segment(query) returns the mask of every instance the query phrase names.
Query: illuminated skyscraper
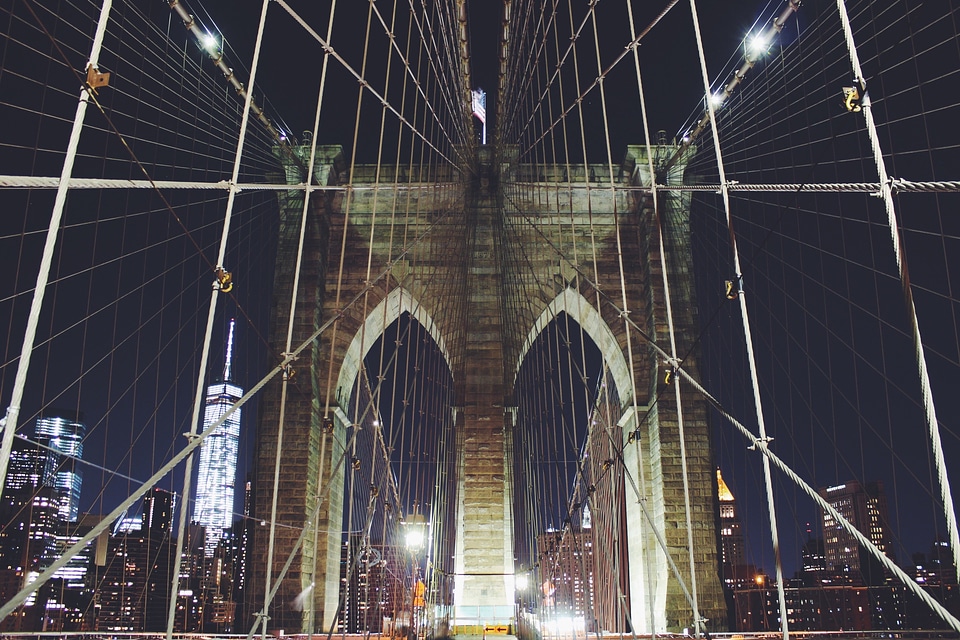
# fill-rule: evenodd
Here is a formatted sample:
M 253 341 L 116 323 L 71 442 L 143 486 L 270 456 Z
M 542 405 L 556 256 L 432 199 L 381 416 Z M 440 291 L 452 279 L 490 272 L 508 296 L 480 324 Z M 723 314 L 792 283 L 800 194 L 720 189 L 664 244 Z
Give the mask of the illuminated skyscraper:
M 200 453 L 199 472 L 193 520 L 206 528 L 205 556 L 211 557 L 225 529 L 232 528 L 235 483 L 240 431 L 241 411 L 239 408 L 202 443 Z M 231 319 L 222 380 L 208 386 L 203 421 L 203 431 L 221 418 L 242 396 L 244 392 L 242 388 L 232 383 L 231 374 L 233 340 L 235 321 Z
M 722 567 L 724 583 L 730 588 L 735 588 L 742 585 L 744 581 L 752 579 L 755 572 L 745 564 L 745 540 L 738 514 L 735 498 L 722 477 L 720 469 L 716 470 L 720 514 Z
M 886 499 L 882 483 L 878 481 L 864 483 L 850 481 L 844 484 L 820 489 L 819 493 L 842 516 L 862 532 L 881 552 L 892 558 L 892 537 L 890 533 Z M 879 562 L 860 545 L 855 538 L 839 525 L 830 514 L 823 512 L 824 552 L 826 568 L 837 581 L 871 586 L 885 582 L 886 574 Z
M 48 482 L 59 491 L 60 509 L 60 517 L 65 521 L 76 522 L 79 512 L 79 503 L 83 476 L 82 470 L 78 468 L 78 461 L 82 456 L 86 427 L 82 420 L 82 415 L 77 412 L 65 410 L 49 410 L 36 420 L 35 431 L 36 441 L 59 454 L 56 464 L 55 476 Z

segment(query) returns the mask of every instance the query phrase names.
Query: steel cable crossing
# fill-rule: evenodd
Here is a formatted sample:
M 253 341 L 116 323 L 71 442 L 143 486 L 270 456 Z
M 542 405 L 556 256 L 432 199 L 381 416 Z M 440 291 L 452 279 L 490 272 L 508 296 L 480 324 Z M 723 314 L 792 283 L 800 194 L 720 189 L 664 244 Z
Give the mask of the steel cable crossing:
M 611 148 L 613 137 L 607 121 L 608 109 L 602 80 L 607 76 L 601 65 L 596 7 L 600 3 L 591 2 L 582 21 L 575 21 L 572 3 L 567 6 L 573 38 L 565 51 L 561 51 L 557 15 L 560 2 L 554 2 L 551 8 L 546 1 L 539 6 L 532 2 L 507 3 L 507 26 L 503 38 L 507 51 L 516 51 L 525 61 L 522 72 L 508 76 L 501 69 L 501 106 L 514 110 L 512 130 L 505 130 L 497 137 L 502 146 L 526 136 L 529 144 L 521 155 L 533 159 L 535 169 L 551 177 L 541 181 L 508 180 L 504 206 L 517 216 L 515 222 L 508 222 L 495 230 L 509 268 L 504 269 L 504 276 L 515 284 L 517 293 L 504 300 L 505 324 L 510 330 L 505 337 L 505 364 L 517 367 L 517 380 L 534 387 L 539 395 L 518 402 L 518 412 L 556 411 L 553 407 L 561 408 L 555 415 L 561 426 L 555 440 L 553 435 L 536 436 L 529 442 L 516 441 L 540 460 L 551 460 L 553 455 L 562 454 L 551 477 L 538 478 L 535 463 L 528 457 L 517 461 L 516 468 L 534 480 L 529 490 L 522 490 L 516 503 L 527 513 L 542 515 L 537 511 L 538 503 L 548 503 L 566 518 L 562 532 L 566 540 L 573 539 L 572 521 L 579 515 L 582 517 L 582 506 L 591 501 L 588 481 L 612 476 L 623 461 L 623 440 L 615 440 L 621 421 L 638 431 L 637 381 L 631 380 L 632 389 L 619 389 L 633 395 L 629 415 L 619 416 L 610 406 L 618 403 L 612 392 L 601 391 L 615 363 L 604 362 L 601 373 L 590 373 L 587 363 L 587 344 L 591 341 L 580 321 L 588 312 L 580 304 L 593 309 L 598 314 L 611 315 L 622 320 L 628 336 L 635 332 L 700 393 L 718 408 L 769 459 L 816 501 L 813 490 L 768 451 L 764 434 L 754 438 L 682 367 L 674 345 L 669 352 L 655 344 L 659 336 L 649 337 L 632 317 L 626 299 L 625 272 L 619 225 L 617 226 L 618 273 L 621 300 L 618 304 L 616 287 L 603 292 L 599 277 L 597 220 L 606 213 L 597 209 L 604 198 L 611 197 L 614 219 L 626 214 L 617 207 L 616 194 L 720 191 L 728 221 L 730 218 L 729 194 L 738 191 L 884 192 L 888 200 L 893 191 L 947 192 L 956 190 L 957 182 L 924 180 L 898 187 L 898 181 L 882 176 L 879 183 L 845 182 L 789 185 L 787 183 L 765 185 L 758 182 L 739 184 L 723 177 L 723 163 L 719 162 L 720 179 L 716 185 L 659 186 L 652 177 L 650 186 L 624 186 L 615 182 Z M 375 15 L 389 41 L 390 61 L 394 55 L 402 61 L 404 86 L 408 80 L 414 84 L 420 103 L 410 108 L 423 118 L 420 127 L 406 106 L 407 91 L 399 106 L 389 104 L 390 67 L 384 77 L 385 90 L 379 92 L 370 88 L 370 81 L 362 65 L 357 73 L 330 47 L 330 31 L 324 40 L 308 29 L 328 57 L 340 62 L 360 85 L 357 114 L 354 121 L 354 152 L 349 163 L 349 183 L 335 186 L 311 186 L 316 146 L 310 146 L 311 157 L 303 185 L 290 187 L 290 193 L 303 193 L 304 202 L 300 211 L 301 239 L 310 196 L 343 195 L 345 219 L 340 240 L 335 313 L 306 341 L 293 350 L 289 332 L 281 362 L 268 377 L 284 376 L 283 387 L 287 387 L 286 377 L 297 356 L 327 330 L 334 335 L 340 322 L 351 313 L 366 318 L 374 313 L 373 302 L 384 298 L 393 286 L 400 287 L 414 271 L 435 263 L 436 257 L 418 251 L 429 239 L 445 241 L 461 251 L 450 250 L 440 263 L 452 272 L 466 271 L 462 248 L 453 239 L 465 233 L 457 208 L 464 206 L 457 196 L 450 196 L 451 209 L 425 223 L 418 219 L 411 223 L 408 216 L 432 213 L 420 210 L 420 199 L 410 197 L 431 187 L 456 194 L 456 188 L 438 181 L 424 188 L 398 184 L 401 179 L 401 145 L 398 145 L 393 168 L 382 163 L 387 113 L 397 121 L 397 129 L 410 135 L 407 173 L 424 172 L 439 177 L 441 164 L 453 164 L 454 157 L 460 158 L 458 147 L 469 148 L 470 128 L 465 119 L 466 106 L 462 104 L 462 95 L 469 90 L 467 71 L 454 64 L 445 63 L 462 57 L 462 19 L 451 3 L 441 6 L 434 15 L 415 11 L 414 2 L 409 3 L 416 29 L 408 32 L 408 46 L 413 32 L 422 42 L 430 42 L 424 66 L 416 63 L 416 73 L 410 51 L 401 51 L 393 34 L 394 16 L 387 18 L 372 2 L 367 13 L 366 39 L 369 43 L 372 19 Z M 375 430 L 372 443 L 361 444 L 362 428 L 370 417 L 382 413 L 385 407 L 380 405 L 383 388 L 390 371 L 396 372 L 400 367 L 396 351 L 380 340 L 380 362 L 376 367 L 360 366 L 356 378 L 357 392 L 352 398 L 352 415 L 344 415 L 351 432 L 347 437 L 338 437 L 336 469 L 344 469 L 350 462 L 349 479 L 358 488 L 352 492 L 345 530 L 363 532 L 359 544 L 367 549 L 371 539 L 372 507 L 379 504 L 370 487 L 375 487 L 389 497 L 385 501 L 398 511 L 412 508 L 409 499 L 402 497 L 406 485 L 407 497 L 433 495 L 431 508 L 436 511 L 449 495 L 438 483 L 430 488 L 412 479 L 409 484 L 401 483 L 403 475 L 392 450 L 396 443 L 409 444 L 412 452 L 421 427 L 403 422 L 397 431 Z M 360 166 L 357 160 L 357 140 L 362 124 L 359 116 L 362 97 L 372 95 L 382 105 L 374 181 L 379 182 L 388 173 L 394 184 L 385 188 L 352 185 Z M 562 310 L 575 315 L 580 326 L 572 332 L 569 324 L 555 334 L 543 334 L 544 345 L 538 346 L 530 339 L 530 325 L 542 303 L 552 301 L 558 288 L 565 289 L 575 282 L 577 287 L 583 286 L 587 296 L 593 298 L 591 302 L 584 295 L 576 299 L 576 304 Z M 366 259 L 365 279 L 357 293 L 342 280 L 346 273 L 347 250 L 356 248 L 353 240 L 347 241 L 347 221 L 360 219 L 367 214 L 359 208 L 360 194 L 370 194 L 374 214 L 364 219 L 370 230 L 362 253 L 354 255 Z M 563 407 L 587 406 L 591 415 L 605 413 L 599 420 L 606 424 L 607 447 L 612 442 L 621 446 L 610 449 L 610 462 L 601 461 L 600 467 L 592 466 L 599 463 L 583 458 L 582 412 L 571 420 Z M 591 165 L 586 161 L 587 128 L 584 126 L 584 97 L 595 86 L 601 95 L 606 162 Z M 445 414 L 451 408 L 440 389 L 429 389 L 425 381 L 416 377 L 413 382 L 393 374 L 394 398 L 401 397 L 405 406 L 416 400 L 421 407 L 433 407 L 435 415 Z M 468 311 L 456 282 L 441 277 L 438 271 L 423 279 L 424 288 L 433 292 L 458 323 L 467 321 Z M 224 182 L 189 181 L 189 180 L 165 182 L 164 188 L 214 188 L 227 190 L 231 200 L 244 189 L 272 189 L 267 184 L 240 182 L 241 153 L 247 153 L 240 143 L 233 163 L 233 178 Z M 560 238 L 553 246 L 560 268 L 553 281 L 530 276 L 536 273 L 531 265 L 541 258 L 517 239 L 541 237 L 544 243 Z M 581 91 L 579 80 L 581 65 L 586 72 L 590 56 L 579 56 L 575 44 L 582 37 L 586 41 L 587 23 L 590 20 L 593 26 L 594 49 L 587 53 L 595 54 L 598 76 L 588 91 Z M 312 530 L 315 542 L 318 527 L 317 517 L 330 484 L 318 486 L 315 510 L 308 514 L 300 529 L 300 546 Z M 532 518 L 518 526 L 518 537 L 534 550 L 539 544 L 545 520 Z M 633 486 L 647 522 L 651 526 L 661 550 L 666 552 L 666 544 L 642 502 L 647 491 L 644 477 L 637 482 L 629 474 L 624 479 Z M 13 176 L 8 186 L 66 189 L 83 186 L 67 178 L 28 185 L 29 177 Z M 325 417 L 337 411 L 332 399 L 337 391 L 332 366 L 323 382 L 327 400 L 324 408 Z M 694 627 L 699 633 L 701 623 L 696 604 L 696 587 L 691 594 L 668 552 L 666 556 L 694 610 Z M 583 163 L 574 161 L 577 152 L 571 149 L 566 130 L 576 107 L 579 122 L 570 139 L 578 137 L 583 148 Z M 561 67 L 569 59 L 573 65 L 576 85 L 571 96 L 564 94 Z M 586 191 L 588 213 L 575 221 L 572 207 L 574 192 Z M 182 461 L 217 425 L 205 430 L 163 468 L 171 469 L 174 461 Z M 374 336 L 367 335 L 364 324 L 358 336 L 361 352 L 366 354 L 373 346 Z M 108 185 L 121 186 L 122 179 L 91 179 L 87 188 L 114 188 Z M 281 578 L 265 590 L 264 617 L 271 600 L 281 590 Z M 427 348 L 416 346 L 407 352 L 408 363 L 420 362 Z M 388 236 L 386 258 L 373 254 L 376 239 Z M 644 129 L 649 173 L 653 173 L 652 151 L 644 113 Z M 560 307 L 550 307 L 543 322 L 559 326 Z M 325 93 L 321 85 L 312 139 L 318 139 L 322 95 Z M 667 281 L 662 237 L 660 239 L 660 257 L 669 306 L 669 283 Z M 435 379 L 443 374 L 442 359 L 431 361 L 430 369 Z M 217 266 L 223 266 L 224 247 L 227 246 L 226 217 Z M 389 222 L 384 222 L 379 214 L 381 200 L 389 200 Z M 438 536 L 431 551 L 435 559 L 450 550 L 442 546 Z M 620 562 L 619 547 L 612 546 L 610 540 L 601 541 L 611 549 L 611 562 Z M 443 70 L 450 75 L 436 74 L 438 79 L 432 85 L 425 69 Z M 230 411 L 234 411 L 267 382 L 263 380 Z M 541 218 L 541 206 L 555 207 L 556 216 Z M 422 318 L 418 299 L 412 298 L 412 315 Z M 632 48 L 636 60 L 636 36 L 630 36 L 633 46 L 626 46 L 619 60 Z M 545 78 L 549 78 L 542 93 L 529 90 Z M 290 304 L 292 326 L 296 308 L 296 285 Z M 629 342 L 626 349 L 628 359 L 641 350 Z M 141 488 L 122 504 L 129 505 L 149 487 Z M 541 353 L 527 365 L 521 353 Z M 205 367 L 200 366 L 197 399 L 202 388 Z M 136 186 L 159 187 L 162 184 L 151 179 Z M 282 571 L 287 572 L 297 550 L 290 554 Z M 639 612 L 621 609 L 619 615 L 629 618 Z M 582 182 L 574 183 L 573 172 L 582 170 Z M 608 176 L 599 180 L 590 177 L 592 170 Z M 543 606 L 547 596 L 539 588 L 537 597 Z M 403 343 L 410 330 L 397 335 L 398 343 Z M 360 555 L 350 558 L 354 569 L 359 565 Z M 210 344 L 209 320 L 203 343 Z M 554 81 L 559 90 L 559 99 L 551 91 Z M 422 73 L 428 78 L 422 85 L 416 78 Z M 452 365 L 455 374 L 460 372 L 463 363 Z M 589 377 L 596 374 L 597 385 L 587 383 Z M 384 306 L 382 325 L 390 320 Z M 578 236 L 588 239 L 581 246 L 574 239 Z M 838 514 L 833 514 L 843 526 L 850 528 Z M 650 613 L 650 625 L 656 631 L 653 612 Z M 719 123 L 712 113 L 709 120 L 715 127 Z M 196 430 L 198 420 L 194 414 L 191 429 Z M 341 291 L 348 302 L 341 309 Z M 154 474 L 150 487 L 163 476 Z M 433 521 L 441 528 L 445 520 L 438 518 Z M 510 137 L 511 132 L 521 131 L 516 140 Z M 569 208 L 570 216 L 566 221 L 562 212 Z M 603 507 L 593 510 L 602 518 Z M 387 510 L 383 512 L 384 526 L 387 526 Z M 341 610 L 346 603 L 346 592 L 341 600 Z M 40 577 L 47 579 L 52 575 L 49 570 Z M 249 101 L 242 117 L 251 111 Z M 436 110 L 446 109 L 450 113 L 442 115 Z M 314 616 L 311 597 L 310 621 Z M 628 444 L 639 447 L 639 439 Z M 281 594 L 284 599 L 298 594 Z M 463 336 L 451 336 L 452 343 Z M 392 474 L 385 469 L 394 464 Z M 404 194 L 407 202 L 398 204 Z M 209 305 L 212 318 L 215 305 Z M 370 463 L 369 475 L 364 460 Z M 720 139 L 714 128 L 714 140 Z M 422 143 L 416 148 L 412 140 Z M 421 413 L 429 413 L 430 409 L 421 409 Z M 124 188 L 135 186 L 129 181 Z M 331 443 L 331 460 L 333 459 L 333 443 Z M 706 68 L 701 54 L 701 67 Z M 432 339 L 424 337 L 424 345 Z M 508 49 L 516 42 L 516 49 Z M 360 462 L 359 470 L 354 459 Z M 305 27 L 301 18 L 295 17 Z
M 221 419 L 218 424 L 204 430 L 203 434 L 198 435 L 198 437 L 191 440 L 190 446 L 185 449 L 179 454 L 173 458 L 169 464 L 164 467 L 165 471 L 171 469 L 173 465 L 182 460 L 188 455 L 190 451 L 201 442 L 203 438 L 207 436 L 230 415 L 229 413 Z M 149 481 L 142 486 L 138 492 L 134 493 L 128 500 L 124 501 L 124 508 L 130 504 L 139 496 L 143 494 L 147 490 L 162 476 L 158 473 Z M 285 362 L 277 369 L 275 369 L 272 375 L 274 375 L 279 371 L 285 371 L 287 364 L 291 357 L 295 357 L 298 352 L 305 346 L 301 345 L 298 349 L 289 352 L 289 356 L 285 356 Z M 235 174 L 233 180 L 230 181 L 231 186 L 229 188 L 231 199 L 238 190 L 237 186 L 238 182 L 236 174 L 236 166 L 239 166 L 239 163 L 235 163 Z M 37 588 L 55 571 L 57 567 L 52 567 L 50 571 L 44 573 L 37 582 L 34 583 L 33 588 Z M 463 115 L 460 109 L 456 109 L 453 113 L 452 121 L 458 121 L 463 122 Z M 83 546 L 84 540 L 73 549 L 68 551 L 63 558 L 64 562 L 68 560 L 71 554 Z M 415 132 L 426 142 L 425 147 L 437 151 L 435 147 L 419 133 Z M 11 606 L 16 606 L 18 598 L 16 598 L 3 610 L 5 615 Z M 67 188 L 69 185 L 67 180 L 60 179 L 59 184 L 60 188 Z M 400 117 L 401 125 L 410 126 L 400 111 Z M 386 113 L 387 109 L 391 109 L 394 113 L 398 113 L 396 109 L 392 108 L 384 101 L 384 112 Z M 401 258 L 405 255 L 407 250 L 399 251 L 397 255 Z M 250 102 L 248 93 L 247 106 L 245 113 L 250 111 Z M 406 234 L 401 234 L 400 238 L 406 245 Z M 237 146 L 238 152 L 237 158 L 239 159 L 239 154 L 242 149 L 242 144 Z M 242 405 L 242 401 L 235 406 L 230 413 L 234 411 Z M 202 374 L 205 367 L 201 366 L 201 383 L 199 388 L 202 388 Z M 255 387 L 251 392 L 252 393 L 259 389 L 263 383 Z M 106 519 L 103 526 L 108 526 L 111 519 Z M 209 344 L 209 338 L 210 332 L 208 329 L 207 334 L 207 344 Z M 194 419 L 192 423 L 195 428 L 198 420 Z M 224 243 L 222 241 L 221 246 L 221 255 L 223 252 Z M 226 225 L 224 229 L 223 237 L 226 238 Z M 442 131 L 443 125 L 438 126 L 438 130 Z M 438 153 L 439 157 L 443 159 L 443 153 Z M 376 282 L 379 278 L 371 279 L 371 282 Z M 213 313 L 213 305 L 211 305 L 211 316 Z M 414 157 L 411 150 L 411 162 Z M 350 307 L 349 306 L 345 309 L 340 311 L 341 313 Z M 42 286 L 36 289 L 42 291 Z M 423 89 L 419 89 L 422 95 Z M 249 393 L 244 400 L 250 396 Z M 396 490 L 392 492 L 396 495 Z M 254 69 L 257 67 L 255 63 Z M 94 536 L 97 532 L 93 532 Z M 264 7 L 267 7 L 265 2 Z M 182 536 L 179 537 L 182 541 Z M 383 274 L 379 277 L 382 278 Z M 98 186 L 104 186 L 102 184 Z

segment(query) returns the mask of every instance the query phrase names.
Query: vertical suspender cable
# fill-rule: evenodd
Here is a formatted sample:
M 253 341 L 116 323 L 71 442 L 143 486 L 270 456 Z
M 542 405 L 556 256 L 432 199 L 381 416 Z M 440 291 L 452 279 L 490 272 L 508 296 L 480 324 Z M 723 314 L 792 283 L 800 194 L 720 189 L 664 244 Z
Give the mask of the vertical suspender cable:
M 663 227 L 659 207 L 656 174 L 654 170 L 652 150 L 638 52 L 638 44 L 632 47 L 637 79 L 642 121 L 647 159 L 647 167 L 650 178 L 651 197 L 653 202 L 654 216 L 657 221 L 659 255 L 663 285 L 663 291 L 670 344 L 670 354 L 673 359 L 677 360 L 677 350 L 664 242 Z M 680 379 L 676 379 L 673 384 L 674 388 L 680 448 L 689 559 L 690 586 L 693 609 L 695 636 L 700 637 L 704 621 L 699 610 L 698 593 L 691 512 L 683 414 L 680 389 Z M 631 33 L 631 41 L 636 41 L 635 27 L 631 1 L 626 1 Z
M 309 204 L 310 188 L 305 191 L 298 247 L 297 262 L 294 272 L 294 278 L 286 343 L 286 353 L 291 349 L 293 328 L 302 262 L 303 249 Z M 309 187 L 313 181 L 317 143 L 319 136 L 319 127 L 330 55 L 325 51 L 322 64 L 315 117 L 313 125 L 312 144 L 305 182 Z M 316 584 L 317 545 L 319 530 L 319 509 L 313 525 L 312 555 L 313 559 L 311 583 L 315 586 L 309 597 L 308 620 L 307 630 L 311 633 L 315 632 L 316 600 L 315 594 Z M 327 441 L 330 434 L 323 432 L 321 436 L 321 445 L 318 469 L 317 488 L 317 500 L 320 500 Z M 280 415 L 278 437 L 282 431 L 288 380 L 288 376 L 284 376 L 281 391 Z M 332 40 L 332 32 L 337 0 L 331 0 L 326 39 L 328 46 Z M 278 445 L 275 463 L 274 506 L 278 492 L 280 449 Z M 270 546 L 268 553 L 272 554 L 275 534 L 275 516 L 271 519 Z M 267 614 L 266 604 L 262 613 Z M 323 419 L 331 419 L 326 413 Z M 272 563 L 268 563 L 268 573 Z
M 362 547 L 362 538 L 358 538 L 358 548 L 354 549 L 354 537 L 353 530 L 355 502 L 355 488 L 357 484 L 358 468 L 351 464 L 345 479 L 345 495 L 347 499 L 346 530 L 346 556 L 359 558 Z M 362 427 L 369 405 L 361 412 L 361 398 L 365 371 L 362 358 L 357 371 L 356 387 L 357 391 L 353 395 L 353 411 L 347 411 L 351 421 L 352 435 L 350 449 L 351 460 L 358 460 L 357 445 L 358 435 Z M 344 209 L 344 217 L 340 250 L 338 281 L 338 299 L 343 280 L 351 213 L 354 196 L 352 188 L 346 195 Z M 349 176 L 351 188 L 356 174 L 361 111 L 365 88 L 362 83 L 358 89 L 358 98 L 355 116 Z M 373 10 L 373 2 L 368 5 L 362 61 L 360 69 L 360 76 L 365 79 L 369 52 L 370 34 Z M 330 366 L 328 370 L 331 374 L 327 385 L 333 384 L 333 368 L 335 360 L 336 339 L 332 339 L 329 356 Z M 351 591 L 346 588 L 341 595 L 341 609 L 349 605 L 347 599 Z M 363 291 L 364 307 L 360 316 L 366 319 L 366 303 L 368 296 L 368 288 Z M 365 321 L 361 326 L 361 354 L 365 354 L 364 334 Z M 352 567 L 347 579 L 349 583 L 354 570 Z M 368 247 L 368 255 L 374 248 Z M 335 323 L 334 333 L 339 325 Z
M 960 631 L 960 621 L 935 599 L 918 583 L 885 554 L 865 535 L 839 512 L 782 460 L 771 451 L 763 439 L 755 436 L 741 423 L 723 408 L 719 401 L 714 397 L 681 366 L 677 371 L 729 422 L 745 437 L 755 443 L 757 449 L 765 458 L 770 460 L 826 513 L 830 516 L 883 566 L 884 570 L 897 578 L 908 590 L 925 604 L 955 631 Z
M 225 272 L 224 264 L 233 208 L 236 196 L 243 149 L 251 108 L 253 91 L 269 0 L 264 0 L 254 52 L 248 89 L 244 104 L 227 202 L 217 260 L 218 279 L 212 286 L 211 295 L 198 375 L 195 399 L 188 438 L 192 440 L 196 438 L 205 395 L 205 377 L 213 327 L 216 314 L 218 295 L 221 289 L 220 274 Z M 186 457 L 184 476 L 183 503 L 178 524 L 178 535 L 175 553 L 171 595 L 168 611 L 166 635 L 167 640 L 171 640 L 175 615 L 184 540 L 186 530 L 188 501 L 191 489 L 193 462 L 193 453 Z
M 960 577 L 960 537 L 953 499 L 946 467 L 940 432 L 930 382 L 909 275 L 906 255 L 899 236 L 899 225 L 893 200 L 891 181 L 887 173 L 868 93 L 844 0 L 836 0 L 850 60 L 858 87 L 863 93 L 861 107 L 867 127 L 867 131 L 880 182 L 880 195 L 884 202 L 894 254 L 898 269 L 913 340 L 925 416 L 933 451 L 953 559 L 954 574 Z
M 619 248 L 619 226 L 617 232 L 619 270 L 623 309 L 622 314 L 626 338 L 626 346 L 631 388 L 629 389 L 633 411 L 631 421 L 639 427 L 639 411 L 632 342 L 622 263 L 622 252 Z M 595 278 L 599 281 L 599 272 L 597 268 L 596 246 L 590 192 L 590 169 L 587 159 L 584 131 L 582 101 L 578 101 L 577 106 L 580 123 L 581 145 L 583 151 L 584 179 L 587 189 L 587 198 L 590 226 L 593 271 Z M 652 577 L 653 563 L 645 561 L 643 556 L 645 544 L 641 541 L 639 564 L 644 567 L 647 578 L 650 632 L 653 636 L 657 633 L 654 600 L 652 593 L 653 581 Z M 572 52 L 577 92 L 580 92 L 578 59 L 574 40 L 569 47 Z M 642 461 L 639 466 L 640 486 L 640 501 L 645 500 L 646 496 L 645 476 Z M 572 5 L 568 3 L 571 31 L 576 32 L 574 28 Z M 635 441 L 639 452 L 638 459 L 644 454 L 640 448 L 640 440 L 638 437 Z M 600 293 L 597 289 L 597 311 L 600 312 Z M 609 142 L 607 146 L 608 158 L 612 179 L 612 164 L 609 158 Z M 596 35 L 595 14 L 594 16 L 595 41 Z M 591 5 L 591 13 L 594 9 L 595 5 Z M 604 137 L 609 141 L 609 133 Z M 600 66 L 598 52 L 598 67 Z
M 691 11 L 705 93 L 705 101 L 709 113 L 724 208 L 729 234 L 734 263 L 735 277 L 739 280 L 741 276 L 741 269 L 735 234 L 733 228 L 728 191 L 721 151 L 715 112 L 707 69 L 695 0 L 690 0 Z M 771 531 L 771 537 L 774 553 L 782 636 L 787 640 L 789 635 L 777 523 L 769 459 L 763 455 L 763 467 L 767 502 Z M 752 338 L 744 293 L 741 289 L 738 297 L 749 365 L 759 432 L 759 439 L 766 445 L 769 441 L 766 433 Z
M 64 208 L 73 167 L 88 104 L 88 96 L 93 89 L 85 83 L 81 88 L 72 128 L 67 147 L 36 281 L 11 397 L 6 413 L 2 420 L 3 430 L 2 444 L 0 444 L 0 489 L 4 486 L 14 439 L 40 315 Z M 104 0 L 91 48 L 91 52 L 86 68 L 88 74 L 98 74 L 98 62 L 113 0 Z

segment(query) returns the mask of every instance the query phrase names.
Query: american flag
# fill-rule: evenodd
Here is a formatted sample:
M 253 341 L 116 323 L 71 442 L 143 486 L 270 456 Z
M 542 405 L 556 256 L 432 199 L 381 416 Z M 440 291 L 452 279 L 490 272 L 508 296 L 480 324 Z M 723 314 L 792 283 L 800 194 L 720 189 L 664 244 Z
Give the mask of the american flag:
M 480 90 L 471 90 L 472 98 L 472 115 L 476 116 L 481 122 L 485 124 L 485 93 L 481 88 Z

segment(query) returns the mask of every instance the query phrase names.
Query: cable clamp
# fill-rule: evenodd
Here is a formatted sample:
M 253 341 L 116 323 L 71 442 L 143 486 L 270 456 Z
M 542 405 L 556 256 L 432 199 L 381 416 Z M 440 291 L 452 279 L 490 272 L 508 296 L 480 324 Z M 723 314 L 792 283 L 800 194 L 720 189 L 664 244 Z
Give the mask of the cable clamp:
M 182 435 L 187 438 L 188 442 L 192 444 L 194 440 L 198 439 L 200 436 L 200 434 L 190 432 L 186 432 Z
M 108 86 L 111 74 L 108 72 L 101 73 L 97 68 L 90 64 L 87 69 L 86 84 L 87 89 L 95 96 L 97 93 L 97 89 L 106 86 Z
M 227 293 L 231 291 L 233 287 L 232 274 L 222 266 L 217 266 L 214 271 L 216 276 L 216 280 L 213 285 L 214 289 L 218 290 L 223 293 Z
M 292 364 L 292 362 L 297 360 L 297 357 L 290 353 L 284 352 L 280 354 L 284 360 L 280 365 L 282 373 L 282 380 L 288 382 L 293 380 L 296 375 L 296 371 Z
M 757 448 L 763 449 L 768 448 L 768 444 L 773 441 L 773 437 L 767 436 L 765 437 L 758 437 L 754 439 L 753 443 L 747 449 L 752 451 L 759 449 Z
M 715 193 L 722 195 L 724 191 L 728 191 L 730 186 L 735 185 L 740 183 L 736 180 L 728 180 L 720 185 L 720 188 Z
M 665 360 L 665 364 L 667 367 L 664 378 L 664 384 L 668 386 L 670 385 L 677 374 L 680 367 L 680 362 L 675 358 L 669 358 Z
M 272 618 L 269 615 L 261 611 L 257 611 L 259 612 L 254 613 L 254 617 L 260 620 L 268 621 Z
M 857 113 L 862 110 L 862 103 L 866 96 L 866 89 L 865 82 L 861 79 L 855 77 L 854 81 L 857 85 L 842 87 L 843 105 L 847 112 Z
M 738 275 L 734 280 L 724 280 L 725 288 L 725 295 L 728 300 L 736 300 L 743 291 L 743 280 L 742 275 Z

